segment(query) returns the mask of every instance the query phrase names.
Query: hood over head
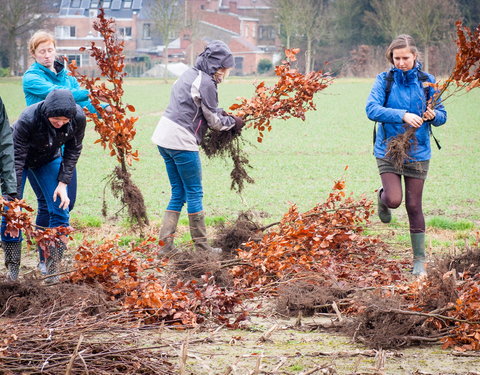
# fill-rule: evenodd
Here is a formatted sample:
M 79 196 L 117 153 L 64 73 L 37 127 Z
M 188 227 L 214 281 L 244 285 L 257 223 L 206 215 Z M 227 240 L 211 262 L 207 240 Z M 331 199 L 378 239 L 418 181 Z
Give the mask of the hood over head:
M 221 68 L 230 68 L 234 67 L 234 61 L 233 56 L 228 46 L 223 42 L 219 40 L 214 40 L 209 42 L 202 53 L 198 56 L 194 67 L 212 76 Z
M 59 90 L 54 90 L 49 93 L 44 101 L 43 108 L 44 106 L 44 113 L 47 118 L 54 117 L 66 117 L 70 119 L 74 118 L 77 112 L 76 104 L 72 94 L 70 90 L 62 89 L 57 89 Z

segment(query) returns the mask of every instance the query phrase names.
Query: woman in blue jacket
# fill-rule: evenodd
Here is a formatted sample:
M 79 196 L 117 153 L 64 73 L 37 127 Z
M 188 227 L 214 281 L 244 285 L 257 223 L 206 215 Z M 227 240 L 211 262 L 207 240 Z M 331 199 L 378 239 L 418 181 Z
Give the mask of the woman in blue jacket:
M 48 32 L 41 30 L 33 34 L 30 39 L 28 47 L 31 55 L 35 61 L 24 74 L 22 80 L 24 93 L 27 106 L 43 101 L 51 91 L 58 89 L 67 89 L 71 92 L 75 102 L 83 108 L 87 108 L 92 114 L 97 112 L 90 102 L 88 90 L 81 88 L 75 77 L 69 75 L 63 61 L 57 58 L 56 45 L 55 37 Z M 37 212 L 36 225 L 47 227 L 50 219 L 46 200 L 40 188 L 33 177 L 30 171 L 28 178 L 37 198 L 38 209 Z M 75 203 L 77 190 L 77 175 L 75 169 L 68 187 L 68 194 L 70 202 L 69 207 L 70 212 L 73 208 Z M 40 262 L 39 267 L 43 274 L 46 272 L 42 253 L 39 249 Z
M 422 209 L 422 194 L 431 156 L 430 133 L 430 125 L 439 126 L 445 124 L 447 116 L 445 109 L 441 104 L 434 109 L 427 107 L 427 101 L 433 96 L 433 87 L 424 89 L 424 81 L 435 82 L 435 78 L 431 75 L 420 71 L 421 66 L 418 61 L 419 53 L 412 37 L 408 35 L 400 35 L 395 38 L 387 49 L 386 54 L 387 59 L 393 66 L 389 72 L 384 72 L 378 75 L 367 101 L 366 110 L 368 118 L 379 123 L 378 132 L 375 139 L 374 152 L 382 182 L 382 186 L 378 191 L 378 213 L 381 221 L 387 223 L 391 221 L 391 213 L 390 209 L 399 207 L 402 201 L 402 190 L 401 179 L 403 175 L 405 187 L 405 200 L 410 229 L 410 234 L 414 257 L 413 268 L 413 275 L 425 275 L 425 221 Z M 405 160 L 401 170 L 397 169 L 387 157 L 387 146 L 389 139 L 405 132 L 408 127 L 416 128 L 415 137 L 409 152 L 409 159 Z M 391 87 L 387 96 L 388 86 Z

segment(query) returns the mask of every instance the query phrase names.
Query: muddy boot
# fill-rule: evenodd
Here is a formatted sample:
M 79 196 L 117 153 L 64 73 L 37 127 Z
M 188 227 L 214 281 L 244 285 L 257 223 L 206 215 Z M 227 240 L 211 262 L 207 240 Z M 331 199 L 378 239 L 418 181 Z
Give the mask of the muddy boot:
M 426 275 L 425 264 L 425 233 L 410 233 L 411 241 L 414 255 L 413 260 L 413 269 L 412 274 L 418 276 L 422 276 Z
M 386 223 L 390 223 L 392 219 L 391 210 L 385 205 L 381 199 L 381 195 L 383 191 L 383 187 L 382 187 L 378 189 L 377 202 L 377 212 L 381 222 Z
M 174 235 L 176 231 L 179 218 L 181 212 L 171 211 L 165 211 L 162 224 L 159 235 L 159 239 L 163 241 L 164 245 L 160 248 L 158 253 L 158 257 L 161 258 L 171 253 L 174 248 Z
M 217 248 L 213 248 L 207 244 L 207 234 L 205 222 L 205 217 L 203 211 L 195 214 L 188 214 L 189 224 L 191 236 L 197 251 L 208 251 L 217 253 L 221 253 L 223 249 Z
M 2 241 L 2 246 L 4 250 L 5 256 L 5 265 L 7 269 L 7 279 L 14 281 L 18 280 L 21 257 L 21 252 L 22 242 L 6 242 Z
M 59 241 L 57 245 L 49 248 L 50 253 L 46 260 L 46 265 L 47 275 L 55 275 L 45 279 L 45 282 L 49 284 L 59 282 L 59 276 L 55 274 L 59 273 L 61 260 L 62 260 L 64 252 L 66 248 L 66 244 L 61 241 Z

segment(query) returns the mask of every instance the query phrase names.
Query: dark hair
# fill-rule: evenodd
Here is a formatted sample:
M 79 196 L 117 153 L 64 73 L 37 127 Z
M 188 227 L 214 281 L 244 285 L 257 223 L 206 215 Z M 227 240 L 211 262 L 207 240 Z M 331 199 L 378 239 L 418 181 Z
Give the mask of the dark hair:
M 394 64 L 393 59 L 393 50 L 398 49 L 405 48 L 409 48 L 411 53 L 412 53 L 418 57 L 419 56 L 419 52 L 416 46 L 414 39 L 409 35 L 405 34 L 402 34 L 398 36 L 391 42 L 386 51 L 386 58 L 390 63 Z

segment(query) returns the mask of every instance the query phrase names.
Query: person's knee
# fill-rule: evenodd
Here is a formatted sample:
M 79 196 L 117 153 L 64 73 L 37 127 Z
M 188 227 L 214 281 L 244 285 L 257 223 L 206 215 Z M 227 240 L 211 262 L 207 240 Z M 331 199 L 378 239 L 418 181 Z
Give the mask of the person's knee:
M 383 202 L 387 205 L 387 207 L 394 209 L 399 207 L 400 206 L 402 202 L 402 198 L 401 196 L 397 196 L 397 197 L 384 194 L 383 193 L 382 198 Z
M 416 216 L 421 215 L 423 214 L 421 205 L 412 203 L 407 203 L 406 205 L 406 209 L 409 216 Z

